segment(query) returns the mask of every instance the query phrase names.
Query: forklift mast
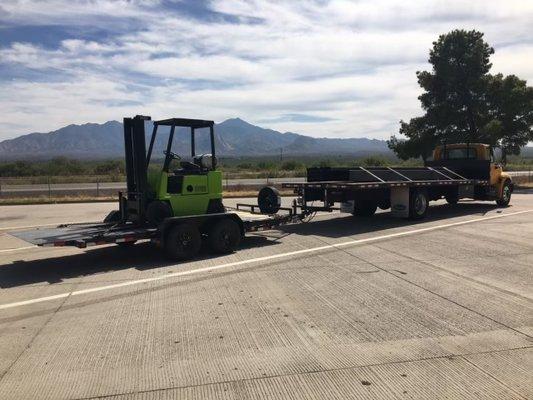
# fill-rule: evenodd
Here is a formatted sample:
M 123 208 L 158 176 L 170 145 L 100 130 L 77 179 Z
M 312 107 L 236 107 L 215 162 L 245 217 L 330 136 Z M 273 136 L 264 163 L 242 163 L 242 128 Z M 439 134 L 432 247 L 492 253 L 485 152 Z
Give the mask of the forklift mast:
M 145 219 L 145 214 L 148 190 L 147 175 L 147 164 L 144 121 L 151 120 L 151 116 L 144 116 L 138 115 L 132 118 L 124 118 L 123 122 L 124 132 L 125 156 L 125 164 L 127 183 L 127 195 L 125 199 L 120 193 L 120 207 L 123 220 L 130 220 L 142 223 Z

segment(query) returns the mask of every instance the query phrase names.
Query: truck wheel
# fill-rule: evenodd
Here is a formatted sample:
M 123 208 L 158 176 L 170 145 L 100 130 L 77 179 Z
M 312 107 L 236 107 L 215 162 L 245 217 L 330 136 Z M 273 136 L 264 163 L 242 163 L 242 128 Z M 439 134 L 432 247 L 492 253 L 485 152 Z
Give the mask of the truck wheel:
M 422 219 L 426 216 L 429 202 L 428 198 L 427 191 L 422 189 L 418 189 L 410 192 L 409 205 L 409 219 Z
M 171 207 L 168 203 L 163 201 L 156 200 L 149 203 L 146 212 L 146 218 L 150 224 L 157 226 L 162 223 L 165 219 L 170 217 L 173 215 Z
M 506 181 L 503 186 L 502 191 L 502 193 L 501 197 L 496 200 L 497 205 L 501 207 L 507 207 L 509 204 L 511 199 L 512 189 L 511 185 L 509 181 Z
M 277 189 L 273 187 L 266 186 L 261 189 L 258 194 L 258 205 L 260 210 L 262 214 L 275 214 L 278 212 L 281 205 L 281 198 Z
M 197 227 L 191 224 L 183 223 L 172 227 L 166 238 L 164 245 L 165 251 L 168 257 L 175 260 L 185 260 L 194 257 L 200 249 L 201 245 L 201 236 Z
M 377 204 L 369 201 L 366 201 L 362 202 L 355 202 L 354 205 L 353 215 L 356 216 L 365 217 L 369 217 L 375 214 L 375 213 L 377 209 Z
M 233 220 L 229 218 L 224 218 L 217 221 L 213 227 L 209 230 L 208 237 L 209 248 L 214 252 L 224 254 L 233 252 L 240 242 L 241 238 L 241 231 L 239 225 Z

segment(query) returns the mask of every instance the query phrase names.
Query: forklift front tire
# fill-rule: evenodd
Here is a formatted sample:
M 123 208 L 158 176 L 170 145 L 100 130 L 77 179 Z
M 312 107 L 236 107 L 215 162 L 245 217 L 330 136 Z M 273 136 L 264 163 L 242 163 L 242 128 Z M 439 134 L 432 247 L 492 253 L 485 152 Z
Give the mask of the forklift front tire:
M 154 224 L 152 225 L 157 226 L 163 222 L 167 218 L 172 217 L 172 210 L 169 204 L 163 201 L 158 200 L 154 200 L 148 205 L 146 213 L 146 217 L 149 223 Z
M 192 258 L 198 253 L 201 247 L 201 236 L 199 230 L 194 224 L 182 223 L 176 225 L 171 228 L 166 237 L 164 244 L 165 251 L 168 257 L 174 260 L 184 260 Z
M 215 253 L 224 254 L 230 253 L 234 251 L 240 242 L 241 238 L 241 231 L 239 225 L 233 220 L 229 218 L 224 218 L 217 221 L 209 231 L 208 236 L 208 241 L 210 249 Z

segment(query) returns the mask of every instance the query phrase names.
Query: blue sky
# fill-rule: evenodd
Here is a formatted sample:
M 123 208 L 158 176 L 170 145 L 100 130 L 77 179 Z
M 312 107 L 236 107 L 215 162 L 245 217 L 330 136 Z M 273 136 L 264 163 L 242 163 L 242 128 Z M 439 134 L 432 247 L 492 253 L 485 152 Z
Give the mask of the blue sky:
M 492 72 L 513 73 L 532 83 L 533 75 L 533 2 L 520 0 L 494 1 L 425 0 L 358 0 L 278 0 L 50 0 L 46 1 L 2 0 L 0 9 L 0 140 L 35 131 L 49 131 L 71 123 L 102 122 L 141 113 L 158 118 L 177 116 L 221 120 L 234 117 L 282 131 L 291 131 L 317 136 L 387 138 L 398 130 L 398 121 L 420 114 L 415 70 L 427 69 L 428 50 L 439 34 L 457 28 L 482 30 L 495 49 Z

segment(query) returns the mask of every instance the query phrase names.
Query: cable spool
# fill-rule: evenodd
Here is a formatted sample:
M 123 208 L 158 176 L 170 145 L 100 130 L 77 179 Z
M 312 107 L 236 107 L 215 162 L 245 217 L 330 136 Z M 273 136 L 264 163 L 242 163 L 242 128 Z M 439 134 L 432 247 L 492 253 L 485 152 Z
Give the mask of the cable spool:
M 257 200 L 259 208 L 262 214 L 276 214 L 279 210 L 281 206 L 281 198 L 277 189 L 273 187 L 266 186 L 259 191 Z

